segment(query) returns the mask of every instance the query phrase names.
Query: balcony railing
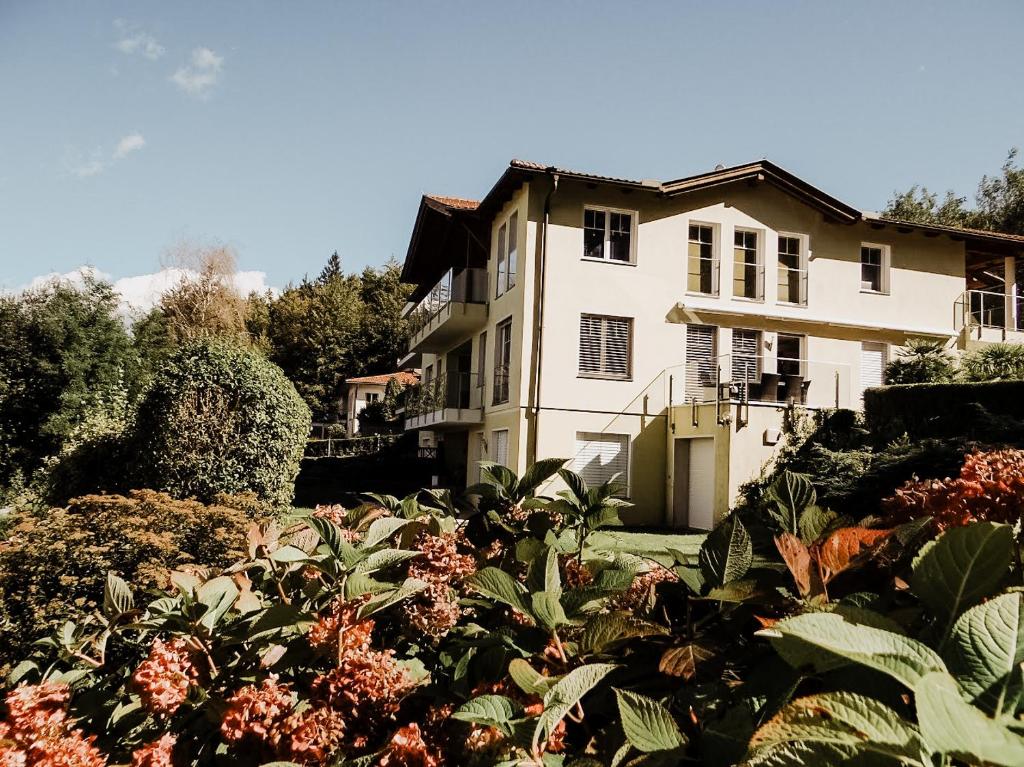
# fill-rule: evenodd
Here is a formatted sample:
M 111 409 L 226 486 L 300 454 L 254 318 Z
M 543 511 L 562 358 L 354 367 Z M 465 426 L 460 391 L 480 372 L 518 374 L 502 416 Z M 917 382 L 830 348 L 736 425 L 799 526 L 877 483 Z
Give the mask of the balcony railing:
M 780 265 L 777 274 L 777 300 L 780 302 L 801 305 L 807 305 L 807 284 L 808 270 L 799 268 L 787 267 Z
M 669 370 L 676 380 L 682 379 L 682 387 L 672 394 L 673 404 L 703 404 L 720 402 L 789 403 L 810 407 L 831 408 L 852 408 L 858 405 L 859 390 L 855 387 L 850 365 L 806 359 L 735 354 L 693 360 Z
M 451 307 L 452 303 L 485 304 L 487 300 L 487 269 L 470 267 L 457 267 L 449 270 L 409 314 L 410 335 L 415 336 L 443 312 Z
M 448 423 L 478 423 L 482 417 L 482 387 L 478 386 L 478 377 L 475 373 L 461 372 L 447 372 L 431 380 L 409 387 L 406 397 L 405 414 L 407 428 L 418 428 L 426 425 Z
M 1024 331 L 1024 297 L 1019 295 L 1012 297 L 998 291 L 967 290 L 955 302 L 954 310 L 955 318 L 958 323 L 958 329 L 967 329 L 969 333 L 976 331 L 980 337 L 982 329 L 992 329 L 1018 331 Z

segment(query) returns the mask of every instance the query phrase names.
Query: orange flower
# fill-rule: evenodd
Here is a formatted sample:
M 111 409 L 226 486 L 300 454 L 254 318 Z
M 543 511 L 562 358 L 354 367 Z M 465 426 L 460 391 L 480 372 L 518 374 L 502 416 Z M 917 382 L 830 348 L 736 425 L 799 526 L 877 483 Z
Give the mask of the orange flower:
M 6 697 L 8 717 L 0 726 L 0 765 L 12 767 L 26 765 L 37 767 L 102 767 L 107 762 L 94 744 L 95 736 L 86 737 L 80 729 L 72 728 L 67 717 L 66 707 L 70 697 L 68 686 L 51 683 L 37 685 L 22 685 L 9 692 Z
M 221 734 L 225 741 L 244 750 L 253 749 L 258 754 L 273 753 L 276 749 L 276 740 L 281 723 L 292 713 L 293 698 L 289 685 L 278 685 L 276 676 L 272 675 L 259 686 L 250 685 L 239 689 L 227 702 L 228 706 L 221 723 Z
M 394 734 L 384 754 L 379 762 L 379 767 L 440 767 L 443 763 L 443 757 L 437 749 L 429 746 L 424 740 L 417 724 L 413 723 L 399 728 Z
M 175 638 L 166 644 L 157 638 L 153 643 L 148 656 L 138 667 L 132 677 L 133 683 L 140 696 L 143 708 L 159 716 L 166 717 L 173 715 L 185 700 L 192 685 L 198 682 L 200 675 L 195 660 L 196 654 L 183 638 Z
M 162 737 L 135 750 L 132 755 L 131 767 L 174 767 L 172 753 L 177 739 L 172 733 L 166 733 Z
M 311 645 L 332 655 L 338 655 L 351 651 L 364 651 L 369 649 L 375 622 L 369 619 L 359 620 L 357 614 L 359 608 L 369 597 L 361 597 L 355 600 L 345 601 L 340 599 L 334 602 L 328 614 L 322 617 L 309 631 L 308 638 Z

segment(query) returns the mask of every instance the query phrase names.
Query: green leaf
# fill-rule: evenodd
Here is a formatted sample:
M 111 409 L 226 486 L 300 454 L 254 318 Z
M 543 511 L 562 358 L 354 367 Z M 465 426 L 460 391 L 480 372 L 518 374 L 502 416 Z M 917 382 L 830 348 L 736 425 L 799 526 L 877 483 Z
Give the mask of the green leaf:
M 362 619 L 375 613 L 388 608 L 410 597 L 426 588 L 428 584 L 421 580 L 408 577 L 397 589 L 380 593 L 361 605 L 357 612 L 357 618 Z
M 365 550 L 378 545 L 388 539 L 408 524 L 412 520 L 393 517 L 382 517 L 375 520 L 371 523 L 361 544 L 361 548 Z
M 911 584 L 912 590 L 945 625 L 942 637 L 946 636 L 956 617 L 965 609 L 993 593 L 1005 576 L 1010 563 L 1013 540 L 1010 526 L 987 522 L 978 522 L 962 527 L 949 529 L 940 538 L 925 545 L 914 560 Z
M 588 664 L 574 669 L 551 688 L 544 697 L 544 711 L 538 719 L 534 730 L 533 741 L 534 751 L 539 743 L 546 742 L 554 729 L 570 709 L 618 666 L 611 664 Z
M 787 470 L 772 483 L 767 492 L 767 497 L 770 502 L 769 511 L 784 531 L 799 535 L 799 518 L 804 510 L 814 504 L 816 496 L 811 480 L 807 475 L 791 472 Z
M 685 740 L 670 712 L 659 701 L 628 691 L 615 689 L 615 693 L 622 726 L 627 739 L 637 749 L 645 753 L 675 750 L 685 745 Z
M 799 537 L 804 544 L 809 545 L 818 539 L 838 520 L 838 515 L 834 512 L 816 505 L 812 505 L 806 508 L 800 516 L 798 522 Z
M 524 497 L 532 493 L 543 483 L 555 475 L 569 459 L 555 458 L 541 460 L 528 467 L 519 481 L 516 488 L 517 497 Z
M 272 561 L 280 563 L 291 563 L 305 560 L 309 557 L 306 552 L 294 546 L 289 545 L 285 545 L 273 551 L 269 557 Z
M 318 517 L 308 517 L 306 521 L 309 526 L 314 529 L 327 546 L 329 550 L 336 559 L 343 562 L 348 560 L 344 546 L 345 542 L 341 528 L 326 518 Z
M 407 560 L 421 555 L 422 552 L 414 550 L 407 550 L 386 548 L 375 552 L 369 555 L 356 566 L 356 571 L 361 572 L 368 573 L 388 568 Z
M 131 589 L 125 581 L 111 571 L 107 573 L 103 596 L 103 612 L 109 618 L 113 618 L 132 609 L 134 601 Z
M 579 639 L 580 650 L 587 653 L 599 653 L 617 643 L 634 637 L 658 635 L 668 635 L 668 629 L 661 625 L 640 620 L 628 614 L 620 613 L 601 613 L 591 618 L 587 623 Z
M 820 672 L 852 662 L 881 671 L 911 688 L 926 674 L 936 671 L 946 671 L 944 663 L 936 653 L 924 644 L 908 637 L 870 626 L 850 622 L 845 616 L 835 613 L 806 613 L 782 620 L 772 628 L 757 633 L 769 637 L 778 654 L 795 668 L 812 666 Z
M 521 716 L 523 711 L 521 705 L 504 696 L 489 694 L 474 698 L 461 706 L 452 713 L 452 718 L 459 720 L 498 728 L 507 735 L 511 735 L 510 721 Z
M 553 630 L 570 622 L 560 602 L 560 594 L 550 591 L 534 592 L 531 596 L 531 614 L 535 616 L 542 625 Z
M 379 581 L 362 572 L 354 572 L 345 579 L 344 590 L 344 598 L 347 600 L 352 600 L 364 594 L 376 594 L 393 590 L 395 587 L 395 584 Z
M 914 688 L 918 722 L 923 736 L 929 750 L 972 764 L 984 763 L 1014 767 L 1024 764 L 1024 738 L 963 700 L 955 680 L 946 673 L 935 672 L 922 677 Z
M 544 590 L 557 594 L 560 598 L 562 591 L 561 577 L 559 567 L 558 553 L 554 546 L 548 548 L 545 565 Z
M 714 587 L 721 586 L 743 577 L 749 568 L 753 557 L 753 551 L 751 538 L 737 515 L 732 515 L 717 526 L 708 536 L 701 547 L 698 557 L 701 571 L 707 583 Z
M 559 678 L 547 677 L 537 672 L 525 659 L 517 658 L 509 662 L 508 673 L 517 686 L 527 694 L 543 697 L 557 682 Z
M 828 744 L 839 746 L 853 746 L 858 750 L 896 758 L 917 759 L 922 751 L 921 737 L 915 726 L 902 720 L 894 710 L 874 699 L 850 692 L 830 692 L 801 698 L 790 703 L 753 735 L 750 746 L 756 752 L 793 742 Z
M 950 647 L 946 659 L 951 672 L 977 705 L 997 716 L 1004 713 L 1015 714 L 1022 696 L 1020 667 L 1024 660 L 1024 594 L 1016 592 L 1001 595 L 966 611 L 956 622 L 952 631 Z
M 200 624 L 212 631 L 221 618 L 225 615 L 234 603 L 239 594 L 238 588 L 232 579 L 227 576 L 220 576 L 207 581 L 200 586 L 196 593 L 197 602 L 204 605 L 207 609 L 199 620 Z
M 493 599 L 510 606 L 527 616 L 532 617 L 531 610 L 525 600 L 526 591 L 522 585 L 509 574 L 495 567 L 486 567 L 464 580 L 466 584 L 484 596 Z
M 586 483 L 580 475 L 567 469 L 561 469 L 558 473 L 567 486 L 572 499 L 576 501 L 578 505 L 585 503 L 587 496 L 587 490 Z

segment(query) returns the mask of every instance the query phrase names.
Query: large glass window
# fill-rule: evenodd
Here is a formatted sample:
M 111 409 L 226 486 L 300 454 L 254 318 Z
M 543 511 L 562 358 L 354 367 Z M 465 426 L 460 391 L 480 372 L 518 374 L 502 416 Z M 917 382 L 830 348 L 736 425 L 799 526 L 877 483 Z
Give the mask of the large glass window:
M 803 369 L 803 336 L 779 333 L 777 341 L 777 369 L 779 374 L 783 376 L 801 376 Z
M 778 239 L 778 302 L 789 303 L 803 305 L 807 303 L 806 280 L 807 270 L 802 237 L 781 234 Z
M 633 235 L 634 213 L 595 208 L 584 208 L 584 258 L 628 263 L 633 261 Z
M 734 233 L 734 265 L 733 270 L 734 296 L 752 299 L 762 299 L 761 280 L 761 273 L 758 242 L 758 233 L 754 231 L 737 229 Z
M 689 234 L 687 259 L 688 263 L 687 288 L 689 292 L 717 295 L 718 291 L 718 266 L 714 243 L 714 229 L 711 225 L 694 224 L 689 226 Z
M 492 404 L 497 405 L 509 402 L 509 369 L 511 357 L 511 318 L 498 324 L 495 329 L 495 360 L 493 390 Z

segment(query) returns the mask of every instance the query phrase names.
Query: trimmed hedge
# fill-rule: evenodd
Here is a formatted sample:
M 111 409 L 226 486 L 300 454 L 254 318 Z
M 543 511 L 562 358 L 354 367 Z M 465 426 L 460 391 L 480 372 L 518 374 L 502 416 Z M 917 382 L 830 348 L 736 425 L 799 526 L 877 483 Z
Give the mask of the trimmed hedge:
M 907 434 L 911 439 L 951 437 L 1016 444 L 1024 439 L 1024 381 L 1007 381 L 914 384 L 884 386 L 866 390 L 864 394 L 865 423 L 877 445 Z

